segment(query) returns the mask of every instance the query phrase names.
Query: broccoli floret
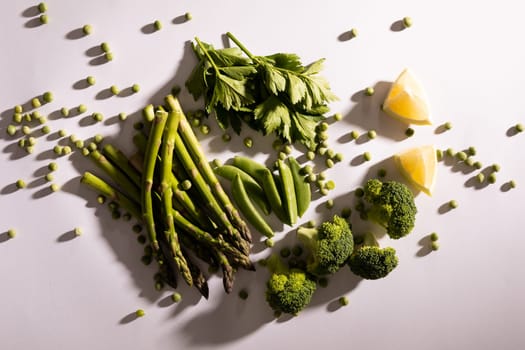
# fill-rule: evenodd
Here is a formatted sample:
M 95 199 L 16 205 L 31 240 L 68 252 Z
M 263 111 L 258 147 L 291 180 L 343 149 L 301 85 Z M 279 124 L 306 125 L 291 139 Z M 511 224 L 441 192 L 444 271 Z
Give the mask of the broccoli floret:
M 354 246 L 352 233 L 349 224 L 344 218 L 334 215 L 332 220 L 324 222 L 316 228 L 300 227 L 297 231 L 297 237 L 302 242 L 309 253 L 307 259 L 307 264 L 306 271 L 314 275 L 320 276 L 334 273 L 344 265 L 352 252 Z
M 398 239 L 410 233 L 415 225 L 415 218 L 417 211 L 414 201 L 414 196 L 407 186 L 401 183 L 394 181 L 382 182 L 377 179 L 369 179 L 364 188 L 364 201 L 368 204 L 365 211 L 368 218 L 384 227 L 391 238 Z
M 385 277 L 398 265 L 398 260 L 395 249 L 391 247 L 380 248 L 378 243 L 373 234 L 369 233 L 365 233 L 362 244 L 357 247 L 356 248 L 348 261 L 348 265 L 353 273 L 365 279 L 369 279 L 373 280 Z
M 296 315 L 310 303 L 312 295 L 316 289 L 316 282 L 307 275 L 305 271 L 293 268 L 288 268 L 281 260 L 277 254 L 273 254 L 264 262 L 272 273 L 267 283 L 266 295 L 266 299 L 271 308 L 275 311 Z

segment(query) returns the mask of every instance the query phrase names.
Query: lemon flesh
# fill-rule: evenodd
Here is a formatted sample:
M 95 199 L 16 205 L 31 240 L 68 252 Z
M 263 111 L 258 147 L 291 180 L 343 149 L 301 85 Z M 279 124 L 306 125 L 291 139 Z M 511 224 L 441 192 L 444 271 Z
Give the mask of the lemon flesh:
M 433 145 L 427 145 L 425 146 L 415 147 L 399 153 L 394 156 L 396 165 L 404 177 L 417 189 L 431 196 L 434 188 L 436 177 L 436 169 L 437 163 L 436 150 Z
M 409 124 L 426 125 L 432 124 L 426 95 L 421 84 L 417 80 L 409 69 L 405 69 L 393 83 L 383 104 L 383 110 L 390 116 Z

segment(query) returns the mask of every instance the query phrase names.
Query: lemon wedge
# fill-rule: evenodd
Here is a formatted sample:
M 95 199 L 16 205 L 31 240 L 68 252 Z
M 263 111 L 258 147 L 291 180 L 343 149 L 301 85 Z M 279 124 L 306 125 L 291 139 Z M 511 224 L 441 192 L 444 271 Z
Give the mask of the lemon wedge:
M 432 195 L 436 177 L 436 171 L 437 161 L 436 150 L 433 145 L 427 145 L 425 146 L 415 147 L 399 153 L 394 156 L 395 163 L 399 170 L 414 187 L 430 196 Z
M 429 108 L 426 95 L 421 84 L 417 80 L 409 69 L 404 69 L 393 83 L 383 104 L 383 110 L 390 116 L 410 124 L 425 125 L 432 124 L 430 117 Z

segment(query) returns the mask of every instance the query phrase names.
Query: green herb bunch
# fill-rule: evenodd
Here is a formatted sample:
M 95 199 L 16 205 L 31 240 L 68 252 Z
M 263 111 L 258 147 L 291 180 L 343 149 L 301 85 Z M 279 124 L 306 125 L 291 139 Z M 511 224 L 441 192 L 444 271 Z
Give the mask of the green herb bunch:
M 230 33 L 226 34 L 238 47 L 218 49 L 195 38 L 193 49 L 199 61 L 186 82 L 186 86 L 195 99 L 204 98 L 205 108 L 208 114 L 214 113 L 221 128 L 225 129 L 231 126 L 236 133 L 240 133 L 243 122 L 264 135 L 274 133 L 282 140 L 289 143 L 301 142 L 310 150 L 316 149 L 319 142 L 316 138 L 316 127 L 328 111 L 328 103 L 338 99 L 331 91 L 328 82 L 318 74 L 322 69 L 324 58 L 305 66 L 301 62 L 298 55 L 287 53 L 278 53 L 267 56 L 255 56 Z

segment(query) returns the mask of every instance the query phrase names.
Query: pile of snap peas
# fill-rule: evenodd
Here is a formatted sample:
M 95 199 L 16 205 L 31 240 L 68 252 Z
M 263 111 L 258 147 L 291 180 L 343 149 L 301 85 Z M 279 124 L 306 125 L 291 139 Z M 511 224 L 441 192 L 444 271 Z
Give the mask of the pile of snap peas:
M 290 156 L 284 159 L 278 159 L 275 164 L 276 173 L 264 165 L 244 156 L 235 156 L 231 165 L 227 164 L 215 167 L 214 171 L 220 176 L 232 182 L 232 195 L 238 207 L 247 219 L 258 232 L 269 238 L 274 237 L 274 232 L 263 215 L 269 215 L 272 211 L 283 223 L 293 226 L 297 221 L 298 217 L 302 217 L 310 205 L 311 199 L 311 190 L 310 185 L 302 174 L 300 165 L 294 157 Z

